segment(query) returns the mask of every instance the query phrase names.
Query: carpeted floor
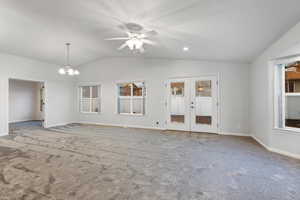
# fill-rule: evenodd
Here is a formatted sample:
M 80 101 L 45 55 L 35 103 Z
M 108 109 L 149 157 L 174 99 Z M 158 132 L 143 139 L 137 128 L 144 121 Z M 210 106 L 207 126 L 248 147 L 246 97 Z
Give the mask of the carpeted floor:
M 12 123 L 9 124 L 9 131 L 11 135 L 14 135 L 14 132 L 23 131 L 21 130 L 28 129 L 26 130 L 32 129 L 30 130 L 35 129 L 41 129 L 43 126 L 43 122 L 39 120 L 31 120 L 33 121 L 28 121 Z
M 251 139 L 244 137 L 221 136 L 206 134 L 192 134 L 168 131 L 161 131 L 98 126 L 76 125 L 72 125 L 48 130 L 43 129 L 25 128 L 16 131 L 14 137 L 0 138 L 0 200 L 118 200 L 239 200 L 300 200 L 300 161 L 268 152 Z

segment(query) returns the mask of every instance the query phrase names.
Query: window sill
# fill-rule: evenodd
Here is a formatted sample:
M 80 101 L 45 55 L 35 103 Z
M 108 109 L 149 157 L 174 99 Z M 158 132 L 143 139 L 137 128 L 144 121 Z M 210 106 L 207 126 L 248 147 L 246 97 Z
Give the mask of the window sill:
M 292 134 L 299 135 L 300 137 L 300 128 L 273 128 L 273 131 L 280 131 L 280 133 L 274 133 L 277 134 Z
M 143 117 L 146 115 L 144 114 L 136 114 L 122 113 L 117 113 L 117 115 L 127 116 L 131 116 L 135 117 L 135 116 L 139 117 Z
M 89 115 L 99 115 L 101 113 L 99 112 L 80 112 L 80 114 Z
M 300 93 L 286 93 L 286 96 L 289 97 L 289 96 L 294 97 L 292 96 L 296 97 L 300 96 Z

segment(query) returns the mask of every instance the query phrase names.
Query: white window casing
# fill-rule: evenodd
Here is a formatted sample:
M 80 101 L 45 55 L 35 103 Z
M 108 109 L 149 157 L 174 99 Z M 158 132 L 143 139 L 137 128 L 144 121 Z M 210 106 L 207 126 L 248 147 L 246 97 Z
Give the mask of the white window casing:
M 128 115 L 143 116 L 145 113 L 145 91 L 146 91 L 144 82 L 136 81 L 132 81 L 134 82 L 117 83 L 118 92 L 118 103 L 117 107 L 118 111 L 118 114 L 124 115 Z
M 80 111 L 81 113 L 90 114 L 97 114 L 101 112 L 101 98 L 100 100 L 101 89 L 100 85 L 93 85 L 91 86 L 80 86 L 79 90 L 80 94 Z

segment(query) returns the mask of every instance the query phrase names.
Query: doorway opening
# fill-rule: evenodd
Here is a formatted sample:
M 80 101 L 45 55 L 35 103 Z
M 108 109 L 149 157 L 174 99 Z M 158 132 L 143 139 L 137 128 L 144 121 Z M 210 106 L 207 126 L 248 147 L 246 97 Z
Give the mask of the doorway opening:
M 38 129 L 44 127 L 45 115 L 45 86 L 43 82 L 31 81 L 15 79 L 9 79 L 9 134 L 15 134 L 19 131 L 26 129 Z
M 218 108 L 219 104 L 218 99 L 218 81 L 216 76 L 202 76 L 195 78 L 188 78 L 172 79 L 168 80 L 167 87 L 167 92 L 168 98 L 167 105 L 168 109 L 167 124 L 167 129 L 172 130 L 176 130 L 197 132 L 218 133 L 219 125 Z

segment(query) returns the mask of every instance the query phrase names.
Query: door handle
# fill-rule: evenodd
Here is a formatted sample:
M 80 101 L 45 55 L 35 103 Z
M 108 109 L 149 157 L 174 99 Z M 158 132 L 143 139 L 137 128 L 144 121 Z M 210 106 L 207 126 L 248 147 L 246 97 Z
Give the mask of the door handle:
M 194 106 L 190 106 L 191 110 L 192 109 L 196 108 Z

